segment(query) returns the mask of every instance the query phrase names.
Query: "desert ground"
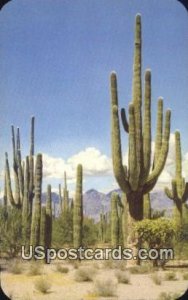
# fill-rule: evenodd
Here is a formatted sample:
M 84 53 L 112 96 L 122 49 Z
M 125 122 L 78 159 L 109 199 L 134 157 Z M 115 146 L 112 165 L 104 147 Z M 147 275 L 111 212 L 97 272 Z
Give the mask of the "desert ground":
M 155 270 L 149 265 L 137 266 L 127 269 L 124 261 L 95 261 L 69 262 L 57 260 L 48 265 L 40 262 L 31 262 L 9 261 L 8 263 L 2 262 L 2 287 L 7 296 L 14 300 L 53 300 L 118 300 L 152 300 L 175 299 L 174 297 L 183 294 L 188 287 L 188 268 L 168 268 Z

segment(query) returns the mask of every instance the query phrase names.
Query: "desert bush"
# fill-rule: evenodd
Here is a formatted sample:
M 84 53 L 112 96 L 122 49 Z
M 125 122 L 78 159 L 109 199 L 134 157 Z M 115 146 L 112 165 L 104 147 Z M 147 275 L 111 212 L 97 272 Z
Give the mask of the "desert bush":
M 149 265 L 143 265 L 139 266 L 135 265 L 137 266 L 132 266 L 127 269 L 129 270 L 131 274 L 143 274 L 150 273 L 151 271 L 151 266 Z
M 178 299 L 181 295 L 177 293 L 169 293 L 164 292 L 160 293 L 159 297 L 156 299 L 161 300 L 173 300 Z
M 118 270 L 115 272 L 115 277 L 117 278 L 118 282 L 119 283 L 130 284 L 130 273 L 128 271 L 124 271 Z
M 122 270 L 120 271 L 125 271 L 126 269 L 126 261 L 124 260 L 116 260 L 118 261 L 114 261 L 113 266 L 117 269 Z
M 45 277 L 43 276 L 41 277 L 36 279 L 34 283 L 34 285 L 37 291 L 38 291 L 44 294 L 48 293 L 52 285 L 51 286 L 51 282 Z
M 42 273 L 42 268 L 41 264 L 34 262 L 30 265 L 28 273 L 28 275 L 33 276 L 41 275 Z
M 23 265 L 18 261 L 16 260 L 12 262 L 9 266 L 9 271 L 14 274 L 21 274 L 23 271 Z
M 113 269 L 114 267 L 114 261 L 111 259 L 107 259 L 109 260 L 104 260 L 103 263 L 103 268 L 106 269 Z
M 151 278 L 153 282 L 157 285 L 161 285 L 162 281 L 162 280 L 158 273 L 155 273 L 151 274 L 150 278 Z
M 84 267 L 80 267 L 82 268 L 77 269 L 75 273 L 75 280 L 78 282 L 89 281 L 93 281 L 93 277 L 94 277 L 96 273 L 96 269 L 94 268 Z
M 183 274 L 183 280 L 188 280 L 188 272 L 184 273 Z
M 68 267 L 64 267 L 60 264 L 57 264 L 56 267 L 56 271 L 62 273 L 68 273 L 69 272 L 69 268 Z
M 169 272 L 165 274 L 165 280 L 169 281 L 173 281 L 178 280 L 178 279 L 175 272 Z
M 117 282 L 116 282 L 109 278 L 105 279 L 97 279 L 94 283 L 94 292 L 97 296 L 106 297 L 111 297 L 116 296 L 117 292 Z

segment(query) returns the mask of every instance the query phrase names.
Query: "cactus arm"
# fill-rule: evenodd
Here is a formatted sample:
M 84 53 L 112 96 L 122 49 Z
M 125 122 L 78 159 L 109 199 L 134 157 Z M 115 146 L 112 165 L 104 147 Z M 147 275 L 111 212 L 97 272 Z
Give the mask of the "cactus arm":
M 138 186 L 138 174 L 137 165 L 136 146 L 136 141 L 135 122 L 134 108 L 133 104 L 130 104 L 129 107 L 129 181 L 131 188 L 133 191 L 137 190 Z
M 126 178 L 124 168 L 122 164 L 121 140 L 120 135 L 119 119 L 118 112 L 118 105 L 117 84 L 117 80 L 115 72 L 112 72 L 111 77 L 111 99 L 112 119 L 112 127 L 111 131 L 112 147 L 112 156 L 113 166 L 115 177 L 121 189 L 127 193 L 131 192 L 130 191 L 130 188 L 128 182 L 125 178 Z
M 31 121 L 31 126 L 30 141 L 30 155 L 33 156 L 34 154 L 34 130 L 35 118 L 36 117 L 32 116 Z
M 166 160 L 168 152 L 169 146 L 170 129 L 170 125 L 171 111 L 169 110 L 167 110 L 165 120 L 165 124 L 164 135 L 162 145 L 161 152 L 155 165 L 154 168 L 148 178 L 146 182 L 146 186 L 147 185 L 154 181 L 153 180 L 158 178 L 164 167 Z
M 17 170 L 19 182 L 20 196 L 20 200 L 22 204 L 24 193 L 24 177 L 22 165 L 21 156 L 21 150 L 20 135 L 20 131 L 18 127 L 17 129 L 17 142 L 16 146 L 17 158 Z
M 126 115 L 126 111 L 123 107 L 121 110 L 121 118 L 123 127 L 125 131 L 125 132 L 129 133 L 129 126 Z
M 137 169 L 138 175 L 139 177 L 143 166 L 143 151 L 142 130 L 142 114 L 141 110 L 142 102 L 142 95 L 141 68 L 141 47 L 142 43 L 141 38 L 141 16 L 138 14 L 136 17 L 135 35 L 134 46 L 134 53 L 133 74 L 133 92 L 132 90 L 135 117 L 135 121 L 136 143 L 136 147 L 137 165 Z
M 167 187 L 165 187 L 165 191 L 164 189 L 166 195 L 169 199 L 174 200 L 173 194 L 171 190 Z
M 7 193 L 7 197 L 10 202 L 12 206 L 16 206 L 13 195 L 12 190 L 11 184 L 10 171 L 8 158 L 8 154 L 6 152 L 5 155 L 5 171 L 6 175 L 5 173 L 6 179 Z
M 143 154 L 144 164 L 142 174 L 142 183 L 148 177 L 150 169 L 151 159 L 151 74 L 150 70 L 146 70 L 145 77 L 145 95 L 144 110 L 144 114 L 143 143 Z
M 185 185 L 185 189 L 183 194 L 182 201 L 184 203 L 187 201 L 188 197 L 188 182 L 186 182 Z
M 12 141 L 13 155 L 13 166 L 15 169 L 16 165 L 16 152 L 15 137 L 14 127 L 12 124 L 11 129 L 12 137 Z
M 163 127 L 163 100 L 164 99 L 160 98 L 158 100 L 157 118 L 156 138 L 155 139 L 155 151 L 154 156 L 153 169 L 156 163 L 157 163 L 158 159 L 161 149 L 162 145 Z

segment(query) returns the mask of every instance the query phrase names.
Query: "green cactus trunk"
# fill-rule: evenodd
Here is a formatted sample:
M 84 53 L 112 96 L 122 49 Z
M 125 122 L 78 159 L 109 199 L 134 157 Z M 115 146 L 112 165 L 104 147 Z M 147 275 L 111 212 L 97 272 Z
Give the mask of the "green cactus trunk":
M 111 199 L 111 245 L 113 248 L 117 248 L 119 244 L 119 224 L 118 207 L 119 195 L 115 193 L 113 193 Z
M 78 165 L 77 170 L 76 192 L 75 197 L 74 205 L 73 222 L 73 238 L 74 248 L 78 248 L 82 246 L 82 235 L 83 217 L 83 204 L 82 185 L 82 176 L 83 178 L 82 171 L 82 165 Z
M 47 232 L 46 223 L 46 207 L 44 206 L 42 206 L 41 209 L 40 227 L 40 245 L 46 248 L 46 230 Z
M 48 185 L 47 188 L 47 192 L 46 209 L 46 247 L 49 248 L 51 247 L 52 237 L 52 204 L 51 189 L 51 185 Z
M 26 250 L 28 250 L 30 242 L 30 238 L 31 222 L 31 214 L 29 208 L 29 158 L 27 155 L 26 160 L 25 168 L 24 183 L 24 193 L 22 209 L 22 234 L 23 242 L 26 248 Z
M 42 183 L 42 154 L 38 154 L 36 160 L 35 172 L 34 183 L 35 188 L 34 191 L 35 196 L 34 201 L 33 212 L 32 217 L 31 232 L 30 243 L 33 247 L 37 247 L 35 246 L 39 245 L 40 239 L 40 227 L 41 207 L 41 203 Z
M 136 17 L 134 50 L 133 79 L 132 97 L 132 101 L 129 105 L 128 113 L 129 117 L 129 122 L 127 121 L 125 109 L 121 109 L 121 118 L 124 129 L 128 134 L 129 141 L 128 154 L 128 167 L 123 165 L 121 145 L 121 139 L 118 102 L 118 98 L 117 77 L 114 71 L 111 75 L 111 126 L 112 154 L 113 167 L 115 178 L 121 189 L 126 195 L 129 210 L 128 219 L 129 233 L 127 237 L 130 247 L 139 244 L 136 237 L 132 231 L 134 222 L 142 220 L 144 216 L 144 195 L 150 192 L 154 187 L 164 167 L 168 153 L 170 132 L 170 123 L 171 113 L 168 109 L 165 116 L 165 123 L 163 129 L 163 101 L 160 97 L 158 101 L 157 124 L 154 158 L 153 164 L 151 161 L 151 147 L 152 143 L 151 130 L 151 72 L 148 68 L 145 73 L 145 85 L 144 97 L 142 97 L 142 86 L 141 73 L 142 55 L 141 51 L 142 46 L 141 29 L 141 17 L 138 13 Z M 144 98 L 144 106 L 142 110 L 142 98 Z M 151 164 L 153 167 L 151 170 Z
M 127 246 L 128 227 L 128 212 L 129 214 L 128 209 L 129 211 L 128 206 L 126 195 L 125 193 L 122 193 L 121 200 L 122 205 L 121 210 L 121 221 L 120 223 L 122 235 L 122 244 L 124 248 Z
M 144 219 L 151 219 L 151 209 L 150 194 L 148 193 L 144 195 Z
M 69 204 L 69 194 L 67 189 L 67 185 L 66 172 L 64 172 L 64 182 L 63 197 L 63 210 L 66 211 L 68 210 Z
M 174 202 L 173 215 L 175 222 L 178 227 L 182 226 L 184 222 L 184 212 L 186 208 L 185 205 L 186 201 L 188 198 L 188 184 L 182 176 L 182 162 L 181 147 L 181 143 L 180 134 L 177 130 L 175 133 L 175 140 L 176 164 L 175 177 L 172 181 L 172 187 L 171 191 L 170 189 L 166 187 L 165 190 L 166 195 Z

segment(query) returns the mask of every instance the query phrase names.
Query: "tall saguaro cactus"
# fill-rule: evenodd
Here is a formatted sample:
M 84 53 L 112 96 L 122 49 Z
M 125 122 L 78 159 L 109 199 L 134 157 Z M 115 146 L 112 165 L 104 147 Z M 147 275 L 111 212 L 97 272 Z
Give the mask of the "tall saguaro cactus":
M 29 245 L 30 239 L 31 221 L 31 215 L 29 207 L 29 158 L 27 155 L 26 160 L 25 168 L 24 181 L 24 193 L 22 209 L 22 235 L 23 241 L 27 248 Z
M 78 247 L 82 246 L 82 235 L 83 217 L 83 199 L 82 188 L 82 184 L 83 178 L 82 180 L 83 174 L 82 166 L 80 163 L 77 167 L 77 171 L 76 190 L 75 199 L 74 203 L 73 216 L 73 239 L 74 247 L 76 248 L 80 248 Z
M 68 208 L 69 204 L 69 200 L 68 197 L 69 199 L 69 194 L 67 188 L 67 183 L 66 172 L 64 172 L 64 181 L 63 196 L 63 209 L 65 212 Z
M 35 247 L 39 244 L 40 240 L 40 227 L 41 207 L 41 203 L 42 183 L 42 154 L 38 154 L 36 159 L 35 174 L 34 179 L 35 177 L 34 188 L 35 186 L 34 195 L 35 193 L 34 201 L 32 217 L 31 229 L 31 233 L 30 244 L 34 247 Z
M 119 222 L 118 209 L 119 195 L 115 193 L 113 193 L 111 199 L 111 243 L 113 248 L 116 248 L 118 246 L 119 242 Z
M 143 117 L 142 114 L 142 94 L 141 71 L 141 47 L 142 43 L 141 36 L 141 17 L 138 13 L 136 17 L 135 38 L 134 60 L 133 71 L 133 80 L 132 101 L 129 105 L 129 125 L 126 117 L 125 110 L 122 108 L 121 113 L 123 126 L 129 137 L 129 146 L 128 167 L 123 165 L 121 145 L 120 124 L 118 110 L 118 100 L 117 77 L 115 72 L 111 72 L 111 107 L 112 125 L 111 129 L 112 151 L 113 168 L 116 179 L 121 189 L 126 195 L 128 203 L 130 216 L 135 221 L 143 219 L 143 195 L 152 190 L 156 183 L 159 176 L 163 170 L 168 152 L 170 131 L 170 121 L 171 113 L 169 109 L 166 112 L 164 129 L 163 126 L 163 101 L 160 97 L 158 101 L 157 122 L 157 130 L 156 134 L 154 159 L 152 171 L 151 168 L 151 144 L 152 140 L 151 133 L 151 71 L 146 69 L 145 76 L 145 89 L 144 98 Z
M 175 155 L 176 153 L 175 162 L 175 178 L 173 179 L 171 184 L 172 186 L 171 190 L 167 187 L 165 188 L 165 192 L 169 199 L 173 200 L 175 205 L 174 210 L 174 217 L 177 225 L 181 226 L 183 223 L 184 210 L 186 210 L 185 203 L 188 198 L 188 182 L 185 183 L 185 179 L 182 175 L 182 162 L 181 145 L 180 132 L 176 131 L 175 134 Z

